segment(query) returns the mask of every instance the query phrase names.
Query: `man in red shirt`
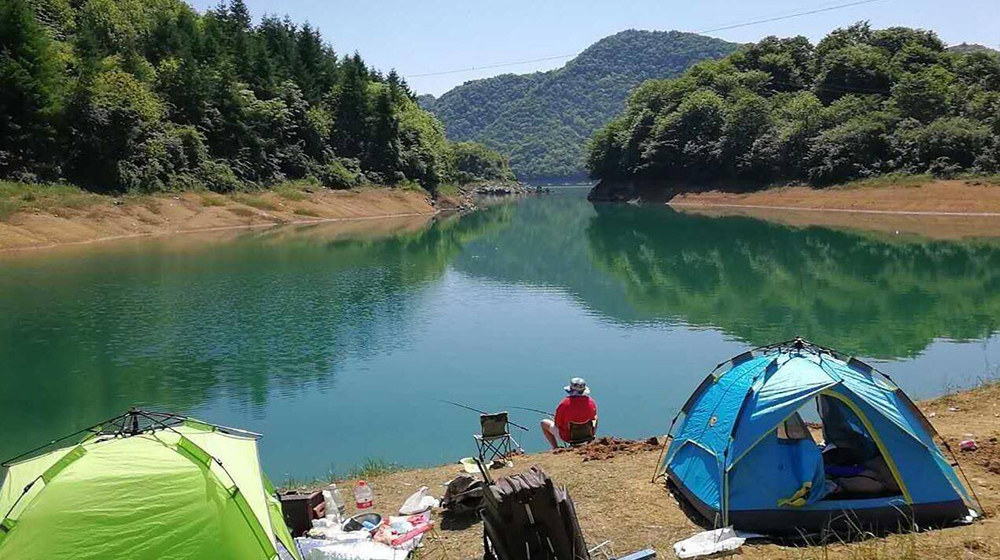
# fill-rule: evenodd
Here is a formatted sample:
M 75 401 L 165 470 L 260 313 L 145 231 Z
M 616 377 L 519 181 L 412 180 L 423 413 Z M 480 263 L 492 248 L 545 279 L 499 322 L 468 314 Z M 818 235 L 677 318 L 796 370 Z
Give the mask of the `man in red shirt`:
M 565 389 L 568 395 L 559 403 L 553 420 L 545 419 L 541 421 L 542 432 L 553 450 L 559 448 L 559 439 L 570 442 L 570 423 L 592 423 L 593 431 L 596 432 L 597 420 L 597 407 L 595 401 L 589 396 L 590 391 L 583 379 L 574 377 Z

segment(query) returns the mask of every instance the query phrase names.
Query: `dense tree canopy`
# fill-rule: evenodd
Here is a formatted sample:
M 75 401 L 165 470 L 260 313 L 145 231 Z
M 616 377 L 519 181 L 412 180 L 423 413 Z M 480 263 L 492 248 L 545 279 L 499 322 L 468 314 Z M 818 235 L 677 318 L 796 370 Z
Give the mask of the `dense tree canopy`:
M 95 191 L 162 190 L 202 185 L 224 192 L 245 184 L 267 185 L 284 180 L 312 177 L 331 187 L 416 182 L 428 188 L 466 176 L 455 167 L 456 157 L 485 173 L 507 169 L 504 159 L 483 147 L 462 147 L 454 154 L 440 123 L 417 105 L 408 85 L 393 71 L 385 75 L 367 66 L 359 55 L 338 57 L 309 23 L 298 25 L 285 18 L 266 16 L 256 25 L 242 0 L 231 0 L 201 15 L 180 0 L 6 0 L 0 4 L 0 178 L 28 181 L 69 181 Z
M 630 180 L 673 181 L 684 186 L 730 182 L 747 188 L 775 182 L 808 181 L 818 185 L 836 183 L 893 172 L 951 175 L 962 172 L 997 172 L 1000 165 L 1000 56 L 986 51 L 949 51 L 933 32 L 905 28 L 871 29 L 866 22 L 832 32 L 815 46 L 803 37 L 783 39 L 768 37 L 721 60 L 697 64 L 678 78 L 646 81 L 631 95 L 625 112 L 593 136 L 588 147 L 587 165 L 592 177 L 614 181 Z
M 563 67 L 552 71 L 520 75 L 509 74 L 465 83 L 437 98 L 426 96 L 420 98 L 421 104 L 436 114 L 445 125 L 449 139 L 479 141 L 510 155 L 513 171 L 523 179 L 554 179 L 585 175 L 583 154 L 587 139 L 622 110 L 629 92 L 646 79 L 678 75 L 696 61 L 725 56 L 737 47 L 733 43 L 689 33 L 627 30 L 605 38 L 590 46 Z

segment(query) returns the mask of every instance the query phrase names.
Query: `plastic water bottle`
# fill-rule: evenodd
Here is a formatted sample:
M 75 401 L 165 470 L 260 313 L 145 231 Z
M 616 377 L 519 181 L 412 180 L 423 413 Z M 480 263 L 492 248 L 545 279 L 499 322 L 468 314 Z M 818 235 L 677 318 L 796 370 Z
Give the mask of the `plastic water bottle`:
M 345 512 L 345 502 L 342 495 L 334 482 L 328 486 L 327 491 L 330 495 L 332 504 L 342 516 Z M 331 509 L 328 505 L 328 510 Z
M 354 494 L 357 508 L 359 510 L 367 509 L 373 507 L 374 496 L 371 489 L 364 480 L 359 480 L 354 490 Z

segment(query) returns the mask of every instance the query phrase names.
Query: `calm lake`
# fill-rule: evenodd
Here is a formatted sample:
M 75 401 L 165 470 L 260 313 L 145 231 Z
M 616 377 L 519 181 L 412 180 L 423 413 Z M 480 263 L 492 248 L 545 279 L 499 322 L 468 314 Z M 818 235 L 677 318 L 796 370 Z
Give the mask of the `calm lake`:
M 743 217 L 705 218 L 661 206 L 591 205 L 583 188 L 568 188 L 462 216 L 344 223 L 146 239 L 0 256 L 0 460 L 119 413 L 133 405 L 190 414 L 205 420 L 264 433 L 259 447 L 265 468 L 275 482 L 345 471 L 369 457 L 409 465 L 440 464 L 473 454 L 478 415 L 437 401 L 440 397 L 491 411 L 517 406 L 551 409 L 570 376 L 586 377 L 600 406 L 601 432 L 632 438 L 661 434 L 690 392 L 714 365 L 756 345 L 800 336 L 869 359 L 918 399 L 995 377 L 1000 359 L 1000 239 L 953 242 L 818 227 L 795 228 Z M 533 429 L 514 435 L 529 451 L 544 448 L 536 413 L 512 411 L 512 419 Z

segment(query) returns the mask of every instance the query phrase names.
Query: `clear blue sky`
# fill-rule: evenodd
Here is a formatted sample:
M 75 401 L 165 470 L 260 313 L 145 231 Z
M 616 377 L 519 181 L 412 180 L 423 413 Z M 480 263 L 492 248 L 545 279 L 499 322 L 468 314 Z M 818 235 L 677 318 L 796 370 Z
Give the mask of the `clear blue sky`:
M 722 26 L 846 3 L 851 0 L 491 0 L 245 0 L 256 18 L 265 13 L 287 14 L 298 24 L 307 21 L 320 28 L 326 41 L 342 54 L 359 51 L 368 63 L 385 71 L 393 67 L 406 76 L 576 53 L 603 37 L 625 29 L 700 31 Z M 749 27 L 706 33 L 733 42 L 751 42 L 768 35 L 804 35 L 815 41 L 833 29 L 867 18 L 876 27 L 899 25 L 933 29 L 949 44 L 971 42 L 1000 47 L 1000 0 L 882 0 L 875 3 Z M 438 95 L 467 80 L 508 72 L 521 73 L 558 67 L 566 63 L 563 59 L 502 68 L 407 79 L 417 92 Z M 218 0 L 193 0 L 199 10 L 218 4 Z

